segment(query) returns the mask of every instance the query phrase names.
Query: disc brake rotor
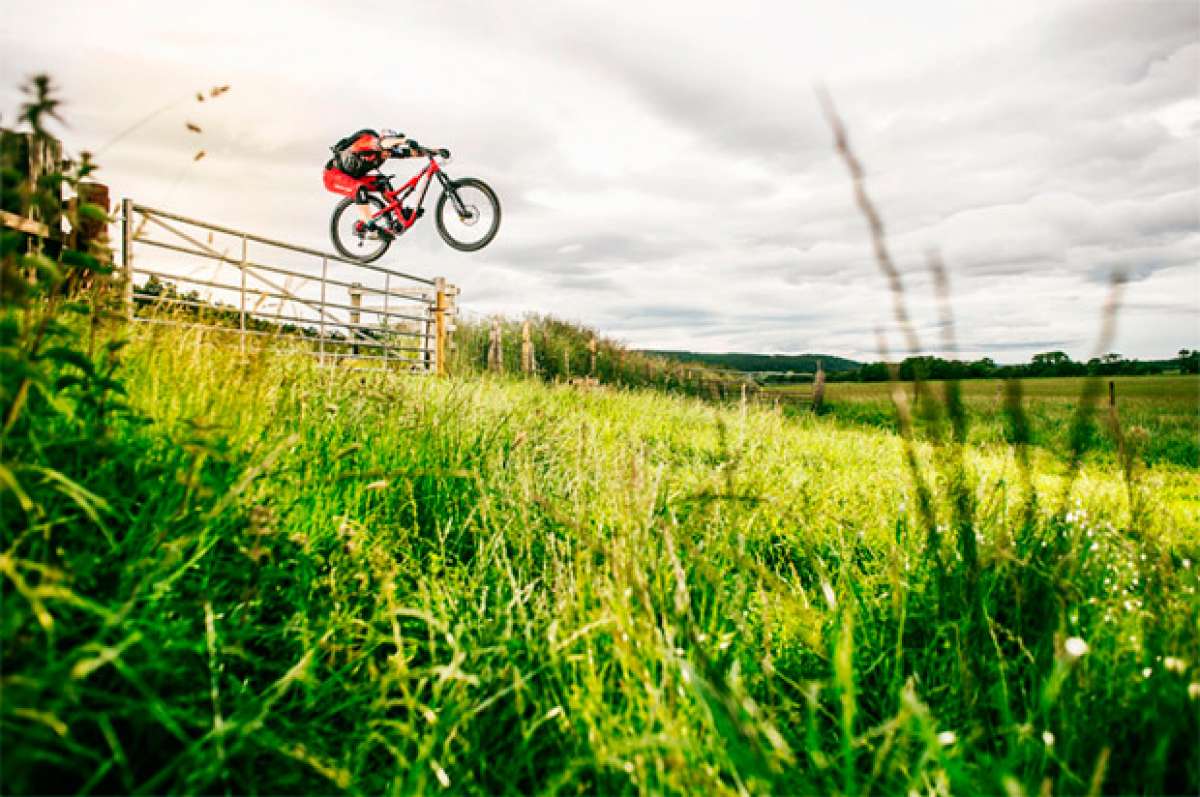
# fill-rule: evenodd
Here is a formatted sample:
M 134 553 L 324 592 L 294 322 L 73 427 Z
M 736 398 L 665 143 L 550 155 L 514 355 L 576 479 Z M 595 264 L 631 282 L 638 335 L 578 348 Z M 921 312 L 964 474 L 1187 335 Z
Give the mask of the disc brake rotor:
M 474 226 L 480 218 L 480 214 L 477 207 L 474 205 L 464 205 L 466 213 L 460 213 L 459 218 L 462 223 L 467 226 Z

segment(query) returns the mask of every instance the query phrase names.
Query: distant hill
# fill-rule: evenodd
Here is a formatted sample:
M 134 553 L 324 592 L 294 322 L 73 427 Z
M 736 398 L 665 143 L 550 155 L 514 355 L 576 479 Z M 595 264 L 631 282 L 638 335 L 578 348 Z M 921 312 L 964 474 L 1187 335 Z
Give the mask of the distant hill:
M 822 362 L 826 372 L 846 372 L 858 369 L 862 364 L 856 361 L 830 355 L 816 354 L 782 355 L 772 355 L 741 353 L 710 353 L 683 351 L 657 350 L 646 350 L 646 354 L 660 356 L 683 362 L 692 362 L 744 372 L 781 372 L 812 373 L 816 371 L 818 361 Z

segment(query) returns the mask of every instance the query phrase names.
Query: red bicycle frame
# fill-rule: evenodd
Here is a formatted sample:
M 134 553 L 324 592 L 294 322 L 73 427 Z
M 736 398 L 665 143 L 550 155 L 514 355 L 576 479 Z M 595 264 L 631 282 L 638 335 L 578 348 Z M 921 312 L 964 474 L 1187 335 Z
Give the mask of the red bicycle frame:
M 365 189 L 379 193 L 385 200 L 385 206 L 370 216 L 372 221 L 391 213 L 393 218 L 399 225 L 400 229 L 395 229 L 397 233 L 410 228 L 417 220 L 430 185 L 435 176 L 445 185 L 448 181 L 434 157 L 430 156 L 428 165 L 397 190 L 391 188 L 389 175 L 374 175 L 363 180 L 364 184 L 370 181 L 370 185 L 363 185 Z M 413 193 L 424 178 L 419 197 L 411 213 L 404 213 L 403 201 Z

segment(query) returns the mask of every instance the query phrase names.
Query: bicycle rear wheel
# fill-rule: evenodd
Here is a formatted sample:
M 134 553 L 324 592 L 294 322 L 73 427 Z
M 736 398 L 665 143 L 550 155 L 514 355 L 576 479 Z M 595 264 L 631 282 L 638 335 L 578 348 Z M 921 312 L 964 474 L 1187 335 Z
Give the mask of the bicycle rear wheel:
M 367 230 L 359 208 L 352 197 L 347 197 L 337 204 L 331 216 L 330 227 L 331 238 L 335 248 L 342 257 L 364 263 L 370 263 L 381 257 L 388 250 L 393 236 Z M 378 212 L 385 206 L 382 200 L 374 196 L 369 196 L 368 202 L 373 214 Z M 378 222 L 390 231 L 392 225 L 388 219 L 382 218 Z
M 438 231 L 447 244 L 460 251 L 477 251 L 490 243 L 497 233 L 501 216 L 500 203 L 494 191 L 482 181 L 474 178 L 466 178 L 449 182 L 438 201 L 436 219 Z

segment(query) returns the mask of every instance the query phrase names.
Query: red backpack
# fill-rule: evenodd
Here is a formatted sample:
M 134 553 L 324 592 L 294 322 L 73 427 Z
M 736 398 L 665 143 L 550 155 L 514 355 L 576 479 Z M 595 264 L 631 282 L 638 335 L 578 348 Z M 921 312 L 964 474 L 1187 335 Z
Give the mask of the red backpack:
M 371 129 L 362 129 L 341 139 L 332 146 L 333 157 L 325 168 L 334 167 L 352 177 L 360 179 L 383 162 L 384 157 L 378 146 L 379 133 Z

